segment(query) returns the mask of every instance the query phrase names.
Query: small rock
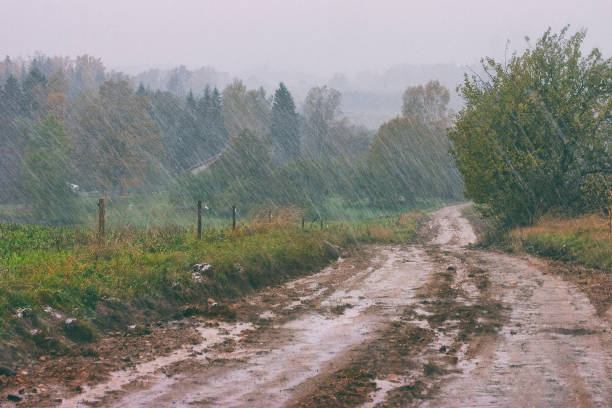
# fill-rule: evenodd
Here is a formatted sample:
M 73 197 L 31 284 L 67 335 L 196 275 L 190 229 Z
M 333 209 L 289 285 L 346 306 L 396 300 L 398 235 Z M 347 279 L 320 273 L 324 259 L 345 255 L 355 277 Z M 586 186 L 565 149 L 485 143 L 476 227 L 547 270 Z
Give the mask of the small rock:
M 201 264 L 195 264 L 193 267 L 192 275 L 192 279 L 196 282 L 201 282 L 204 280 L 204 276 L 208 275 L 210 276 L 213 271 L 213 266 L 207 263 L 203 263 Z
M 7 376 L 7 377 L 12 376 L 16 375 L 15 371 L 8 367 L 4 366 L 0 366 L 0 375 Z
M 24 307 L 26 308 L 18 308 L 15 312 L 15 314 L 18 318 L 29 317 L 32 315 L 32 309 L 28 307 Z
M 213 304 L 216 303 L 214 299 L 212 298 L 208 298 L 207 301 L 209 304 Z
M 327 241 L 324 241 L 324 248 L 327 254 L 335 259 L 339 258 L 340 256 L 340 247 L 334 245 Z
M 43 356 L 39 357 L 39 360 L 43 362 L 46 361 L 47 357 L 46 359 L 46 356 Z
M 7 397 L 8 400 L 14 402 L 18 402 L 22 400 L 22 397 L 21 397 L 17 395 L 12 394 L 8 394 Z

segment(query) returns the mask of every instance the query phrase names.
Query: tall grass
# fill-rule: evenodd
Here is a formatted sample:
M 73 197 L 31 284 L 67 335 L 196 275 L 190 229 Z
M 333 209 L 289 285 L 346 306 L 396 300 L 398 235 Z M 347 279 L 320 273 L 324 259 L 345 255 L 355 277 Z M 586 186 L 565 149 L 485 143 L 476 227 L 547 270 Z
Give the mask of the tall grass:
M 513 247 L 522 249 L 534 254 L 559 260 L 577 262 L 586 266 L 600 269 L 612 273 L 612 239 L 609 233 L 608 219 L 594 214 L 568 219 L 557 217 L 551 217 L 544 219 L 534 226 L 516 229 L 509 233 Z
M 92 318 L 100 301 L 111 299 L 127 302 L 136 298 L 161 299 L 178 304 L 193 301 L 202 296 L 232 296 L 266 285 L 275 284 L 294 276 L 316 270 L 328 263 L 332 257 L 325 242 L 349 248 L 359 242 L 405 242 L 414 236 L 418 219 L 423 213 L 415 212 L 396 217 L 346 223 L 336 222 L 323 225 L 307 223 L 305 230 L 301 230 L 301 214 L 296 210 L 285 209 L 276 212 L 272 220 L 265 212 L 248 224 L 240 223 L 235 231 L 210 227 L 203 230 L 202 240 L 196 240 L 193 229 L 182 227 L 128 228 L 109 228 L 104 245 L 98 243 L 93 230 L 85 227 L 54 227 L 8 224 L 0 224 L 0 319 L 5 329 L 19 308 L 28 308 L 39 311 L 48 305 L 76 317 Z M 210 263 L 213 273 L 202 282 L 196 282 L 191 274 L 195 263 Z

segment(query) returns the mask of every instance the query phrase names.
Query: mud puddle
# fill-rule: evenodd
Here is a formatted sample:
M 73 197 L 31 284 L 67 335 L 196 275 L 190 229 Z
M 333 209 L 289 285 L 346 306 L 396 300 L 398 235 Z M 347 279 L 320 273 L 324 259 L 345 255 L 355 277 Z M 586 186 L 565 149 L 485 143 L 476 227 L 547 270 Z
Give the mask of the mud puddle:
M 461 373 L 454 376 L 433 400 L 422 405 L 433 407 L 499 406 L 566 407 L 608 407 L 612 402 L 612 336 L 609 323 L 598 317 L 594 308 L 585 296 L 571 284 L 553 275 L 546 274 L 527 258 L 477 251 L 471 251 L 468 255 L 473 259 L 479 259 L 489 272 L 489 277 L 502 302 L 511 306 L 511 312 L 496 341 L 483 347 L 480 353 L 470 360 Z
M 260 311 L 259 316 L 269 321 L 262 326 L 239 323 L 223 323 L 216 327 L 204 327 L 197 328 L 204 340 L 199 344 L 182 348 L 167 356 L 112 374 L 109 381 L 98 385 L 63 403 L 64 407 L 97 406 L 134 407 L 143 406 L 215 406 L 236 407 L 279 406 L 289 400 L 297 387 L 319 373 L 333 368 L 342 354 L 372 337 L 378 329 L 399 318 L 405 306 L 412 303 L 417 289 L 427 281 L 429 272 L 423 251 L 414 248 L 381 247 L 370 266 L 357 270 L 349 261 L 343 261 L 315 275 L 300 279 L 280 288 L 280 292 L 292 291 L 292 296 L 275 299 L 269 293 L 265 303 L 271 303 L 274 307 Z M 288 309 L 302 309 L 305 305 L 308 309 L 283 319 L 277 317 Z M 233 342 L 231 352 L 225 352 L 222 345 Z M 248 302 L 262 305 L 262 296 Z

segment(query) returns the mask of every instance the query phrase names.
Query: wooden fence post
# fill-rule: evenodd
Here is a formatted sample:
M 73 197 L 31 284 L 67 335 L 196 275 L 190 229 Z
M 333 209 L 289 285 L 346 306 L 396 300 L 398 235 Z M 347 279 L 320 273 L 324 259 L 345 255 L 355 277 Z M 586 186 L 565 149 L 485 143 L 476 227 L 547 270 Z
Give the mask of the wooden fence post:
M 97 230 L 98 240 L 101 244 L 104 240 L 105 234 L 105 200 L 104 198 L 100 198 L 98 202 L 98 228 Z
M 272 220 L 272 211 L 270 208 L 269 213 L 269 221 L 271 224 Z
M 301 221 L 302 231 L 304 231 L 305 225 L 305 219 L 303 216 Z
M 232 207 L 232 230 L 235 230 L 236 226 L 236 207 L 234 204 Z
M 197 204 L 197 239 L 199 240 L 201 239 L 202 225 L 202 201 L 198 199 Z
M 323 220 L 321 217 L 320 224 L 320 229 L 323 230 Z
M 611 205 L 609 205 L 608 212 L 609 233 L 609 238 L 612 238 L 612 189 L 609 196 Z

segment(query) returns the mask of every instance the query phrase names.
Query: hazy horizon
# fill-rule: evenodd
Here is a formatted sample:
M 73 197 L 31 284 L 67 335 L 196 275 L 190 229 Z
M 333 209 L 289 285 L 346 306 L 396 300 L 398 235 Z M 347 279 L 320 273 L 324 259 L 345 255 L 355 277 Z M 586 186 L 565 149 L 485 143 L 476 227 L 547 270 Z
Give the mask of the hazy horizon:
M 556 31 L 570 23 L 572 31 L 587 28 L 586 48 L 598 47 L 605 54 L 610 54 L 612 27 L 607 21 L 609 8 L 606 1 L 516 1 L 509 4 L 491 4 L 485 1 L 454 2 L 450 1 L 409 2 L 392 0 L 361 2 L 343 0 L 331 2 L 316 0 L 303 4 L 295 0 L 237 1 L 218 2 L 189 0 L 180 2 L 133 0 L 129 2 L 110 0 L 102 3 L 73 0 L 2 0 L 5 4 L 0 19 L 0 54 L 26 58 L 37 53 L 68 56 L 87 54 L 102 58 L 107 68 L 133 74 L 151 68 L 167 68 L 183 64 L 191 69 L 207 66 L 238 76 L 262 70 L 327 77 L 339 72 L 351 76 L 364 71 L 381 72 L 398 65 L 415 65 L 449 63 L 461 66 L 474 64 L 483 56 L 503 58 L 507 40 L 511 40 L 510 51 L 525 47 L 524 37 L 529 36 L 533 41 L 549 27 Z

